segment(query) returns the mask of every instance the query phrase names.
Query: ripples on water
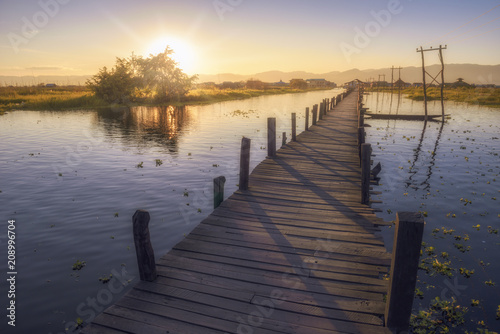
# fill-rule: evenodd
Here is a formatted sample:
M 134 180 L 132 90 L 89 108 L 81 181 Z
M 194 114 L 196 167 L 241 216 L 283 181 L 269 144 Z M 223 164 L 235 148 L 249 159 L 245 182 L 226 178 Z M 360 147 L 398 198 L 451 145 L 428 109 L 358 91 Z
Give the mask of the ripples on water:
M 109 287 L 99 282 L 99 278 L 126 269 L 126 279 L 134 283 L 138 282 L 131 218 L 136 209 L 147 209 L 151 215 L 150 230 L 156 258 L 165 253 L 212 211 L 213 201 L 212 178 L 223 174 L 226 178 L 226 198 L 237 189 L 241 136 L 252 138 L 251 169 L 266 157 L 266 117 L 277 117 L 277 134 L 286 131 L 291 138 L 290 114 L 297 112 L 298 133 L 303 130 L 305 108 L 337 95 L 339 90 L 263 97 L 186 108 L 145 108 L 60 112 L 15 111 L 0 117 L 0 220 L 16 219 L 17 230 L 17 329 L 19 333 L 62 333 L 68 322 L 73 321 L 79 316 L 85 321 L 107 304 L 116 301 L 126 290 L 114 294 L 108 299 Z M 86 265 L 81 271 L 72 271 L 72 265 L 77 260 L 86 261 Z M 6 245 L 6 231 L 0 234 L 0 244 Z M 100 301 L 96 307 L 89 306 L 92 299 Z M 6 264 L 2 262 L 0 269 L 6 273 Z M 1 321 L 2 333 L 6 322 Z
M 437 122 L 422 122 L 394 120 L 366 120 L 372 127 L 367 129 L 367 142 L 372 143 L 374 161 L 382 163 L 381 185 L 375 189 L 383 193 L 373 199 L 383 200 L 383 204 L 375 205 L 384 211 L 378 215 L 389 221 L 394 220 L 396 211 L 422 211 L 427 215 L 423 241 L 434 248 L 440 262 L 450 261 L 454 269 L 464 268 L 475 272 L 469 279 L 455 271 L 452 279 L 438 274 L 430 277 L 420 270 L 418 287 L 424 292 L 424 299 L 414 302 L 414 310 L 428 307 L 430 299 L 438 296 L 443 299 L 456 298 L 462 306 L 469 307 L 473 323 L 468 321 L 469 330 L 476 330 L 478 321 L 485 320 L 490 330 L 498 330 L 500 326 L 495 318 L 500 298 L 500 269 L 498 265 L 500 258 L 500 238 L 493 230 L 500 230 L 500 110 L 460 103 L 446 102 L 445 111 L 449 116 L 445 124 Z M 371 112 L 410 114 L 424 114 L 423 103 L 403 99 L 398 101 L 397 95 L 392 96 L 392 103 L 390 94 L 374 93 L 366 96 L 365 103 Z M 429 114 L 441 114 L 441 102 L 431 102 L 429 106 Z M 392 229 L 384 231 L 387 247 L 392 248 Z M 480 299 L 480 307 L 470 307 L 471 299 Z M 457 249 L 460 244 L 466 248 L 470 246 L 470 250 L 463 253 Z M 456 230 L 451 234 L 443 234 L 443 228 Z M 449 260 L 440 256 L 441 252 L 449 252 Z M 491 279 L 497 284 L 493 287 L 484 284 Z M 435 229 L 441 230 L 432 234 Z

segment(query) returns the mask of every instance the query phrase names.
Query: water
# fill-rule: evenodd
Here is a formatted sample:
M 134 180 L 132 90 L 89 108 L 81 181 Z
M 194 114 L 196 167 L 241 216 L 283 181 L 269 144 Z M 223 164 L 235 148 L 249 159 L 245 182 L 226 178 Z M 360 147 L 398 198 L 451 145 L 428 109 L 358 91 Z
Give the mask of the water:
M 500 302 L 500 268 L 498 264 L 500 257 L 500 240 L 497 232 L 500 228 L 500 110 L 460 103 L 446 102 L 444 111 L 448 115 L 446 123 L 391 120 L 366 120 L 372 126 L 367 129 L 367 142 L 372 143 L 374 161 L 382 163 L 381 185 L 375 189 L 383 193 L 372 198 L 384 202 L 373 206 L 384 210 L 378 215 L 388 221 L 394 220 L 396 211 L 421 211 L 427 216 L 423 239 L 427 245 L 423 257 L 441 263 L 450 262 L 452 278 L 438 273 L 432 276 L 423 270 L 419 270 L 417 287 L 424 293 L 424 299 L 415 299 L 414 312 L 428 308 L 431 299 L 437 296 L 444 300 L 456 299 L 459 304 L 469 309 L 466 319 L 466 328 L 477 333 L 477 328 L 483 328 L 478 322 L 483 321 L 490 330 L 500 330 L 500 321 L 495 319 Z M 424 114 L 423 102 L 416 102 L 385 93 L 373 93 L 365 97 L 365 102 L 370 111 L 395 114 Z M 431 102 L 429 106 L 429 115 L 441 114 L 441 102 Z M 392 248 L 393 239 L 392 229 L 385 229 L 384 235 L 388 249 Z M 465 270 L 460 274 L 460 268 L 474 271 L 468 279 Z M 471 306 L 471 299 L 479 300 L 479 306 Z M 454 329 L 451 333 L 463 333 L 462 329 Z M 441 256 L 442 252 L 450 254 L 447 258 Z M 491 279 L 495 286 L 486 285 Z M 427 251 L 436 255 L 427 255 Z
M 298 133 L 304 129 L 305 108 L 338 94 L 340 90 L 263 97 L 184 108 L 137 108 L 57 112 L 16 111 L 0 116 L 0 215 L 2 230 L 0 234 L 1 255 L 0 270 L 5 278 L 7 271 L 7 220 L 15 220 L 16 245 L 16 327 L 7 326 L 6 316 L 1 316 L 0 333 L 56 333 L 71 332 L 78 317 L 87 323 L 104 308 L 114 302 L 139 280 L 132 231 L 131 218 L 136 209 L 147 209 L 151 214 L 150 230 L 155 254 L 158 259 L 196 226 L 213 208 L 213 178 L 222 175 L 226 177 L 226 198 L 237 189 L 239 166 L 239 153 L 242 135 L 252 139 L 251 170 L 266 157 L 266 117 L 277 117 L 278 133 L 287 132 L 291 138 L 291 112 L 297 112 Z M 1 280 L 1 305 L 8 305 L 6 279 Z M 81 270 L 71 270 L 78 260 L 87 263 Z M 99 281 L 111 275 L 112 279 L 106 285 Z

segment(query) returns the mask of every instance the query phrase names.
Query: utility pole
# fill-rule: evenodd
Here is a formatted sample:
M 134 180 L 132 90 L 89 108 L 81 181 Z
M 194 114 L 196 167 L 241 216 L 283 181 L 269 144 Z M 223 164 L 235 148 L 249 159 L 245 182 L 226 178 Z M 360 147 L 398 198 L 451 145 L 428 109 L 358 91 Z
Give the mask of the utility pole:
M 429 86 L 433 84 L 434 82 L 439 83 L 437 78 L 441 73 L 441 96 L 442 116 L 442 120 L 444 123 L 444 83 L 445 85 L 444 78 L 444 63 L 443 59 L 442 50 L 447 49 L 447 44 L 443 47 L 440 45 L 438 49 L 433 49 L 432 47 L 429 49 L 425 49 L 421 46 L 419 50 L 417 47 L 417 52 L 421 52 L 422 58 L 423 87 L 424 94 L 425 116 L 425 120 L 428 121 L 427 102 L 427 93 L 426 74 L 430 76 L 432 80 Z M 424 53 L 429 51 L 439 51 L 439 58 L 441 62 L 441 71 L 435 76 L 433 76 L 426 71 L 425 66 L 425 60 Z
M 393 82 L 394 74 L 393 76 L 394 70 L 394 66 L 392 66 L 391 69 L 391 91 L 392 93 L 394 86 L 393 86 L 394 84 L 394 80 Z

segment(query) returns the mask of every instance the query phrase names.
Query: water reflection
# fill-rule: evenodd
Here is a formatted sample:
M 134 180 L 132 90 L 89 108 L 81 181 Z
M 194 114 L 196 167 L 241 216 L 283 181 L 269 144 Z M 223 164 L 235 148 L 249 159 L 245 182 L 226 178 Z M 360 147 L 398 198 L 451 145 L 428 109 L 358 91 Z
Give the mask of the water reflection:
M 120 138 L 124 144 L 142 147 L 160 146 L 168 149 L 170 153 L 178 152 L 178 141 L 183 129 L 189 125 L 192 119 L 190 114 L 185 107 L 163 106 L 159 107 L 138 107 L 108 108 L 97 111 L 97 117 L 96 121 L 99 126 L 103 128 L 108 138 Z
M 424 186 L 423 190 L 430 190 L 431 185 L 430 180 L 432 176 L 436 160 L 437 152 L 440 141 L 444 128 L 445 122 L 441 122 L 441 124 L 433 149 L 430 153 L 430 160 L 427 164 L 424 162 L 418 164 L 419 159 L 421 155 L 423 144 L 424 142 L 426 129 L 427 129 L 428 122 L 427 119 L 424 123 L 419 143 L 417 147 L 414 151 L 414 158 L 412 163 L 409 169 L 410 176 L 406 182 L 406 188 L 412 187 L 418 190 L 420 186 Z M 426 177 L 423 182 L 421 182 L 419 186 L 411 185 L 414 183 L 413 178 L 417 175 L 419 170 L 418 167 L 419 165 L 423 167 L 427 165 Z

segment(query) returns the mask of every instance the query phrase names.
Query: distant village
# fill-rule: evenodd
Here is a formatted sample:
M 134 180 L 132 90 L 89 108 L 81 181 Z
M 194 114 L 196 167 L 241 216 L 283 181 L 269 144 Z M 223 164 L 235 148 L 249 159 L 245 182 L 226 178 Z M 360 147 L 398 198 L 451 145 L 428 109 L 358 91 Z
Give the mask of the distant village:
M 423 82 L 416 82 L 412 83 L 406 82 L 400 79 L 394 82 L 368 80 L 364 82 L 360 80 L 356 79 L 346 83 L 342 87 L 351 88 L 358 86 L 356 85 L 363 84 L 365 87 L 369 87 L 374 89 L 379 88 L 391 88 L 403 89 L 413 87 L 423 87 Z M 495 88 L 499 86 L 493 84 L 483 84 L 479 85 L 475 84 L 470 84 L 465 82 L 463 78 L 457 78 L 457 80 L 451 83 L 445 83 L 444 86 L 448 88 L 473 88 L 477 87 L 486 88 Z M 441 85 L 431 84 L 427 84 L 427 87 L 437 87 Z

